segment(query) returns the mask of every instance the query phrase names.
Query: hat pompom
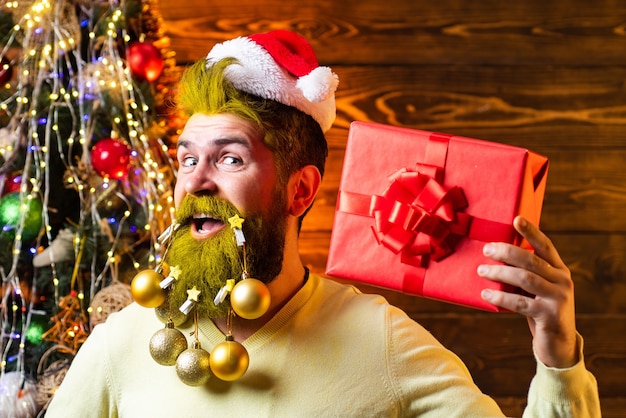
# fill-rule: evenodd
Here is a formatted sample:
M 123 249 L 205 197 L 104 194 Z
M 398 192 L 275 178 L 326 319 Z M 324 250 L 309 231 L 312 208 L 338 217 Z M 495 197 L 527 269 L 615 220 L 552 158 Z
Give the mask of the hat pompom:
M 338 85 L 338 78 L 329 67 L 317 67 L 308 74 L 299 78 L 296 83 L 296 87 L 301 90 L 306 99 L 312 102 L 321 102 L 327 99 L 335 93 Z

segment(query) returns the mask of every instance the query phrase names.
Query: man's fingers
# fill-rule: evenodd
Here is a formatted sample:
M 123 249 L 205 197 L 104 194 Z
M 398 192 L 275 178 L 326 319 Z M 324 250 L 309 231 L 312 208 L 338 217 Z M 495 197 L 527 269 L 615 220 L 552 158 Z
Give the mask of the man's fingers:
M 480 265 L 477 271 L 480 276 L 496 281 L 509 284 L 522 289 L 527 292 L 533 295 L 543 295 L 552 291 L 551 287 L 553 283 L 550 281 L 546 281 L 542 275 L 521 268 L 503 265 Z
M 517 294 L 509 293 L 491 289 L 484 289 L 481 293 L 482 298 L 486 301 L 495 305 L 501 307 L 510 311 L 518 313 L 531 318 L 535 312 L 533 308 L 534 304 L 534 300 L 530 297 Z
M 514 220 L 514 228 L 528 241 L 535 251 L 536 255 L 550 265 L 556 268 L 563 268 L 565 265 L 559 255 L 551 240 L 537 227 L 521 216 L 517 216 Z

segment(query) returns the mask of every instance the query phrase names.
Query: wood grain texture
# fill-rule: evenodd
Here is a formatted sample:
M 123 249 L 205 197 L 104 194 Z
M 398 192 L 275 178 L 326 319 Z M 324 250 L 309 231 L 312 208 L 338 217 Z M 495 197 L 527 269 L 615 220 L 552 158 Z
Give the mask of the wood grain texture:
M 578 328 L 585 339 L 586 363 L 598 379 L 604 418 L 623 417 L 626 410 L 626 376 L 622 370 L 626 360 L 626 141 L 626 2 L 611 0 L 528 0 L 513 2 L 486 0 L 392 0 L 303 0 L 296 2 L 272 0 L 242 0 L 235 3 L 213 0 L 159 1 L 165 27 L 181 66 L 203 57 L 214 44 L 237 36 L 274 29 L 294 29 L 309 38 L 322 64 L 331 66 L 341 79 L 337 95 L 338 119 L 328 135 L 330 151 L 324 181 L 314 207 L 303 224 L 300 246 L 303 261 L 316 273 L 324 275 L 349 124 L 356 119 L 478 138 L 529 148 L 550 158 L 550 167 L 541 225 L 554 242 L 575 279 Z M 497 399 L 507 416 L 521 416 L 529 382 L 534 372 L 530 335 L 524 319 L 511 315 L 488 314 L 467 308 L 361 285 L 362 291 L 380 293 L 419 322 L 465 361 L 480 388 Z
M 333 67 L 340 77 L 340 86 L 337 94 L 338 116 L 335 126 L 346 128 L 352 120 L 370 119 L 383 123 L 475 136 L 534 148 L 559 149 L 564 146 L 592 147 L 607 146 L 625 146 L 623 136 L 599 138 L 589 137 L 592 128 L 623 127 L 626 123 L 626 92 L 624 88 L 626 69 L 617 67 L 579 68 L 540 66 L 408 66 Z M 552 135 L 533 135 L 532 129 L 545 129 L 553 127 Z M 578 127 L 583 129 L 579 134 Z
M 433 1 L 396 0 L 383 2 L 374 0 L 350 0 L 332 1 L 306 0 L 296 2 L 246 0 L 238 1 L 236 5 L 215 0 L 188 0 L 184 2 L 165 0 L 160 6 L 168 24 L 167 31 L 180 62 L 186 62 L 201 58 L 214 43 L 240 35 L 280 28 L 295 30 L 310 38 L 322 63 L 369 65 L 373 63 L 422 65 L 427 64 L 475 65 L 498 64 L 599 66 L 623 64 L 623 52 L 626 48 L 626 5 L 620 2 L 605 0 L 591 2 L 582 0 L 552 2 L 540 0 L 513 2 L 449 0 Z

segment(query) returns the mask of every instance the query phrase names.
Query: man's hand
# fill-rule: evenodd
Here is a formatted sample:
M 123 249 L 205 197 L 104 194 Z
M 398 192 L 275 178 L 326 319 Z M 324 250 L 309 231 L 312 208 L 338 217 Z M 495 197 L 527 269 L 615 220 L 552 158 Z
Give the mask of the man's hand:
M 533 346 L 538 359 L 549 367 L 563 368 L 570 367 L 578 362 L 573 283 L 570 272 L 561 259 L 551 240 L 536 227 L 525 219 L 519 216 L 514 219 L 514 226 L 521 235 L 526 238 L 535 250 L 534 254 L 522 248 L 506 243 L 487 243 L 483 250 L 485 255 L 507 265 L 482 265 L 478 267 L 478 274 L 483 277 L 516 286 L 536 297 L 532 297 L 488 289 L 483 291 L 482 296 L 485 300 L 495 305 L 526 316 L 533 336 Z

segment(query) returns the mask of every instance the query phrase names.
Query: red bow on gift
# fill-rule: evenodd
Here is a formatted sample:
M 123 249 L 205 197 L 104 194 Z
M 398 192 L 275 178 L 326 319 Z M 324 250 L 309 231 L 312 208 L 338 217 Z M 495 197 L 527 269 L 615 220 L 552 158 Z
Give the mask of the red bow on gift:
M 467 234 L 471 217 L 460 211 L 467 207 L 467 202 L 461 188 L 457 187 L 446 188 L 438 181 L 441 171 L 435 167 L 418 164 L 417 170 L 400 169 L 390 177 L 391 185 L 380 195 L 372 195 L 370 203 L 370 215 L 376 220 L 372 228 L 378 242 L 396 254 L 401 253 L 401 262 L 419 267 L 426 267 L 429 257 L 437 262 L 452 252 L 456 241 Z

